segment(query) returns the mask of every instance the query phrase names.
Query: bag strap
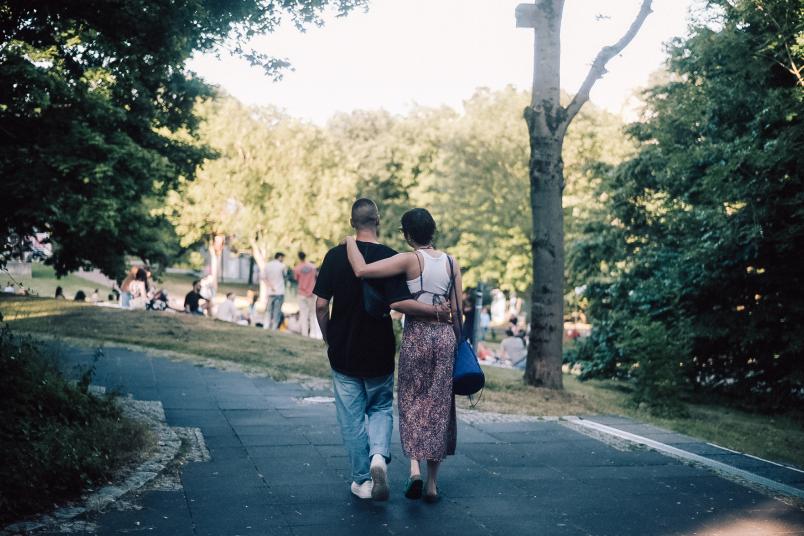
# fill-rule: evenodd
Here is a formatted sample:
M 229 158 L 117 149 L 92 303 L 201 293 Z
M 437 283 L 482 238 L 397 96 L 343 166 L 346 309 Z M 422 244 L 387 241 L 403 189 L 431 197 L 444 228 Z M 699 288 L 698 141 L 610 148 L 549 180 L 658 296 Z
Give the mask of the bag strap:
M 451 256 L 447 255 L 447 257 L 450 267 L 451 278 L 450 279 L 450 286 L 451 288 L 448 296 L 454 291 L 456 299 L 456 318 L 458 321 L 460 337 L 458 343 L 464 339 L 463 332 L 463 318 L 461 317 L 460 308 L 458 304 L 459 301 L 457 293 L 457 287 L 455 284 L 455 275 L 453 262 Z
M 416 251 L 414 251 L 414 256 L 415 254 L 420 270 L 420 277 L 419 275 L 420 283 L 420 293 L 424 293 L 423 282 L 423 266 L 422 261 L 420 257 L 420 252 Z

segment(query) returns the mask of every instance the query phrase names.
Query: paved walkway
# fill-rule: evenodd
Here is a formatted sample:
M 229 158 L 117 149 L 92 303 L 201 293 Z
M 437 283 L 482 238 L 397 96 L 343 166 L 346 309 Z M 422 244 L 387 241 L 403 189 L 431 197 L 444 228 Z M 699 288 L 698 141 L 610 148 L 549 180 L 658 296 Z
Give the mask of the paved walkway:
M 348 465 L 339 435 L 333 405 L 302 403 L 304 397 L 327 393 L 309 391 L 299 385 L 205 368 L 119 349 L 107 349 L 98 364 L 95 383 L 133 395 L 137 399 L 162 401 L 170 426 L 198 427 L 202 432 L 212 460 L 182 465 L 180 472 L 181 486 L 171 491 L 146 491 L 122 502 L 128 507 L 88 516 L 98 534 L 213 535 L 447 535 L 577 535 L 804 534 L 804 512 L 711 473 L 647 449 L 620 450 L 556 422 L 462 422 L 459 426 L 458 454 L 444 462 L 440 482 L 444 499 L 436 506 L 405 499 L 401 493 L 407 466 L 395 431 L 390 468 L 392 499 L 384 504 L 355 500 L 348 491 Z M 92 360 L 92 351 L 72 350 L 63 356 L 65 370 Z

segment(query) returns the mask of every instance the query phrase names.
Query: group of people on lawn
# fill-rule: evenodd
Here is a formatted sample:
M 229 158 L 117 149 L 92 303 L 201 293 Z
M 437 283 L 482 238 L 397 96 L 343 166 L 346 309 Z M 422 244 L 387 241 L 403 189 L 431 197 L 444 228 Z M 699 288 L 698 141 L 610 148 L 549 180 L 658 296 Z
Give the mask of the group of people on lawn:
M 285 254 L 277 251 L 273 260 L 267 263 L 260 274 L 261 287 L 266 290 L 265 309 L 264 315 L 260 315 L 257 309 L 259 294 L 251 290 L 247 291 L 248 310 L 243 314 L 236 305 L 234 292 L 228 292 L 224 301 L 213 307 L 214 288 L 210 285 L 203 285 L 206 279 L 194 281 L 191 289 L 185 297 L 183 306 L 185 312 L 198 315 L 207 315 L 224 321 L 276 330 L 280 329 L 295 332 L 305 336 L 318 337 L 318 331 L 315 316 L 315 299 L 313 292 L 318 272 L 316 266 L 308 261 L 305 252 L 298 252 L 298 262 L 292 270 L 288 270 L 284 262 Z M 297 285 L 298 314 L 286 315 L 282 311 L 287 283 L 291 273 Z

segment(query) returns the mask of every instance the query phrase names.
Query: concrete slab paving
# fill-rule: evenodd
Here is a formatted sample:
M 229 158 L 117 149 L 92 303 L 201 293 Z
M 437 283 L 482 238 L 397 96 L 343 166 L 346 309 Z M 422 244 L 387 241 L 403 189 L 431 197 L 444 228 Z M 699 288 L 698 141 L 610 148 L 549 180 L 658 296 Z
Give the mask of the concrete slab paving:
M 129 499 L 137 508 L 86 515 L 86 520 L 95 525 L 85 532 L 101 534 L 230 535 L 253 534 L 351 536 L 363 534 L 507 535 L 511 534 L 572 535 L 804 534 L 804 511 L 703 470 L 647 449 L 622 450 L 552 421 L 460 423 L 457 455 L 445 461 L 439 478 L 443 500 L 434 506 L 402 497 L 407 468 L 395 430 L 389 474 L 392 496 L 387 503 L 360 501 L 349 493 L 347 457 L 340 440 L 333 404 L 305 404 L 301 400 L 314 392 L 299 385 L 205 368 L 126 350 L 107 348 L 97 363 L 97 383 L 112 382 L 125 393 L 163 401 L 168 425 L 200 427 L 212 460 L 185 464 L 180 469 L 181 488 L 176 491 L 147 491 Z M 594 416 L 600 423 L 658 437 L 665 433 L 679 449 L 688 443 L 699 455 L 737 455 L 712 451 L 704 443 L 616 416 Z M 64 369 L 93 361 L 93 352 L 65 349 L 60 359 Z M 752 464 L 751 469 L 776 472 L 796 483 L 783 467 Z

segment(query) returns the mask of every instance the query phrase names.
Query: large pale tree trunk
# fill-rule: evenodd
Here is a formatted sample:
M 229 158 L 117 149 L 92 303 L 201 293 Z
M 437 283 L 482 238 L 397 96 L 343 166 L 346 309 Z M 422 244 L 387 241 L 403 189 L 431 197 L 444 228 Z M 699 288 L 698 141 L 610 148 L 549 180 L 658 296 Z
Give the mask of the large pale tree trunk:
M 212 277 L 212 287 L 217 293 L 218 283 L 220 279 L 221 263 L 221 254 L 217 246 L 214 238 L 208 242 L 208 253 L 210 257 L 210 274 Z
M 535 22 L 534 79 L 531 105 L 524 111 L 530 137 L 531 155 L 529 165 L 532 217 L 532 256 L 534 281 L 531 298 L 531 329 L 525 377 L 527 384 L 559 389 L 563 387 L 561 369 L 562 355 L 563 307 L 563 280 L 564 264 L 562 195 L 564 184 L 562 154 L 563 134 L 560 130 L 563 109 L 560 104 L 560 32 L 563 0 L 543 0 L 539 5 L 539 15 Z
M 263 310 L 267 304 L 268 288 L 267 283 L 264 277 L 267 262 L 266 253 L 267 249 L 260 246 L 256 240 L 251 240 L 252 256 L 259 269 L 259 275 L 258 279 L 259 283 L 259 289 L 258 304 Z
M 562 199 L 564 184 L 562 152 L 564 136 L 571 121 L 589 97 L 589 93 L 594 84 L 605 72 L 605 64 L 623 49 L 633 38 L 651 10 L 652 0 L 643 0 L 640 11 L 624 36 L 616 44 L 602 48 L 596 57 L 580 89 L 567 107 L 562 107 L 560 101 L 560 32 L 564 0 L 537 0 L 534 5 L 524 4 L 517 8 L 518 25 L 534 28 L 534 73 L 531 104 L 525 109 L 524 116 L 528 127 L 530 142 L 529 178 L 531 187 L 533 283 L 531 307 L 531 330 L 524 379 L 530 385 L 559 389 L 563 387 L 562 377 L 564 286 L 564 236 Z

